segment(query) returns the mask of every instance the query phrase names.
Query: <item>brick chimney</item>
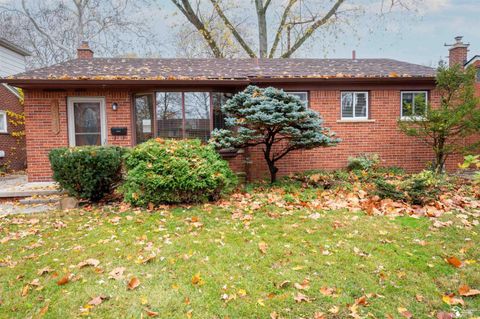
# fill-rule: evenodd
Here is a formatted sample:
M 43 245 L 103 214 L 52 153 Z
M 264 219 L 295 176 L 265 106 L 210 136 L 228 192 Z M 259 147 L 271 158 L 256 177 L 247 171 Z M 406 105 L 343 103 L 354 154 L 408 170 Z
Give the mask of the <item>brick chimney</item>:
M 445 46 L 449 46 L 449 67 L 459 64 L 463 67 L 466 61 L 467 61 L 468 51 L 469 44 L 463 43 L 462 38 L 463 40 L 463 36 L 459 36 L 455 37 L 455 43 L 450 45 L 445 44 Z
M 93 51 L 91 50 L 87 41 L 82 41 L 81 45 L 77 50 L 77 58 L 80 59 L 92 59 L 93 57 Z

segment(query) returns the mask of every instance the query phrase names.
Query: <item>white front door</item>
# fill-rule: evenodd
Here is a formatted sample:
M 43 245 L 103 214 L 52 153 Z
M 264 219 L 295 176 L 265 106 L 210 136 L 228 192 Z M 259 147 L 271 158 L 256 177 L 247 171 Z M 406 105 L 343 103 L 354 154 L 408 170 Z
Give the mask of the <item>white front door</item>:
M 68 97 L 68 116 L 69 138 L 69 144 L 72 148 L 74 146 L 93 145 L 105 145 L 107 142 L 106 119 L 105 99 L 101 97 Z

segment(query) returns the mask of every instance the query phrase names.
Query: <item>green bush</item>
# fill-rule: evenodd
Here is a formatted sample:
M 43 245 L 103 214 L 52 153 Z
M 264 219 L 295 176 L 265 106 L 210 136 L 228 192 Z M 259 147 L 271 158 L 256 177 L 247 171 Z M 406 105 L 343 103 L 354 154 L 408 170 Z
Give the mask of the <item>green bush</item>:
M 377 154 L 361 154 L 360 156 L 354 157 L 349 157 L 347 166 L 348 170 L 365 170 L 367 171 L 375 168 L 379 165 L 380 161 L 379 155 Z
M 81 199 L 87 199 L 93 201 L 98 201 L 113 190 L 117 183 L 121 181 L 121 176 L 122 158 L 125 151 L 123 148 L 110 146 L 105 147 L 99 146 L 83 146 L 72 148 L 60 148 L 52 150 L 49 154 L 49 158 L 53 174 L 54 180 L 58 182 L 61 188 L 65 189 L 69 195 Z
M 377 178 L 374 182 L 376 189 L 375 194 L 382 198 L 389 198 L 395 200 L 405 201 L 412 204 L 423 205 L 435 200 L 437 200 L 443 189 L 449 187 L 450 183 L 444 175 L 439 175 L 431 171 L 426 170 L 416 174 L 414 174 L 409 176 L 403 180 L 393 183 L 388 181 L 383 178 Z
M 229 167 L 227 162 L 221 159 L 219 155 L 211 145 L 202 145 L 199 140 L 169 140 L 153 139 L 136 146 L 126 157 L 125 163 L 127 171 L 125 181 L 121 188 L 124 195 L 124 200 L 136 206 L 156 205 L 166 203 L 186 203 L 201 202 L 218 199 L 222 193 L 230 190 L 235 186 L 237 181 L 236 176 Z

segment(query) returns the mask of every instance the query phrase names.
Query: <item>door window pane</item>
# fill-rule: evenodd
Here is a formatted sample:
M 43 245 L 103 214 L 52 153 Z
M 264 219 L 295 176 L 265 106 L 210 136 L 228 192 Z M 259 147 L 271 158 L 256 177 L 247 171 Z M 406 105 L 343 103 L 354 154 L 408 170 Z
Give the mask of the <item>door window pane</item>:
M 157 128 L 157 136 L 163 138 L 183 138 L 183 127 L 182 104 L 182 92 L 157 92 L 156 95 Z
M 80 102 L 76 102 L 78 103 L 73 103 L 74 112 L 75 146 L 90 145 L 101 145 L 101 120 L 100 103 Z
M 150 93 L 145 95 L 137 95 L 135 98 L 135 108 L 136 130 L 136 139 L 137 143 L 141 143 L 153 137 L 153 97 Z
M 210 92 L 188 92 L 184 94 L 185 116 L 185 138 L 198 138 L 204 141 L 208 140 L 210 136 Z

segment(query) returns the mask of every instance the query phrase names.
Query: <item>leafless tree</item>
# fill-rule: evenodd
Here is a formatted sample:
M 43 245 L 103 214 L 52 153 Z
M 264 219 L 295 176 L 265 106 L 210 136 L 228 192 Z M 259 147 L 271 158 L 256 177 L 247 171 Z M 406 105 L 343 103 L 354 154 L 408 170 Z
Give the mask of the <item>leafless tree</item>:
M 399 10 L 413 12 L 421 0 L 378 0 L 367 2 L 359 0 L 256 0 L 239 2 L 230 0 L 171 0 L 175 7 L 187 20 L 207 46 L 214 57 L 228 57 L 225 44 L 220 40 L 233 38 L 235 42 L 232 47 L 240 48 L 243 54 L 252 57 L 270 58 L 277 57 L 288 58 L 295 54 L 309 39 L 313 39 L 324 32 L 337 32 L 341 26 L 349 26 L 354 29 L 352 21 L 368 12 L 374 12 L 380 17 Z M 257 40 L 252 41 L 252 31 L 256 32 Z M 221 21 L 222 25 L 219 29 L 217 21 Z M 183 27 L 182 34 L 185 34 L 185 27 Z
M 144 52 L 153 48 L 155 36 L 152 32 L 145 15 L 149 13 L 150 0 L 54 0 L 48 1 L 26 0 L 12 0 L 0 3 L 0 37 L 6 37 L 31 50 L 34 55 L 30 61 L 31 66 L 44 66 L 75 58 L 76 50 L 81 41 L 89 41 L 96 53 L 110 56 L 135 52 Z

